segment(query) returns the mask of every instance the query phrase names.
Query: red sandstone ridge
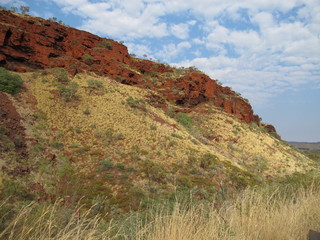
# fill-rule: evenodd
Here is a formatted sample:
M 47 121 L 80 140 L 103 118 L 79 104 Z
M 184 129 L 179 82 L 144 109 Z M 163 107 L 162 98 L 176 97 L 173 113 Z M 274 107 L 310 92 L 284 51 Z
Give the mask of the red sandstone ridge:
M 12 70 L 21 72 L 58 67 L 64 67 L 73 75 L 82 71 L 92 71 L 99 75 L 110 77 L 122 83 L 152 89 L 159 93 L 159 103 L 163 100 L 172 101 L 179 105 L 190 109 L 200 103 L 210 101 L 230 114 L 248 123 L 254 121 L 259 123 L 259 117 L 253 114 L 252 106 L 228 87 L 223 87 L 206 75 L 191 68 L 182 70 L 154 62 L 130 57 L 126 46 L 110 39 L 102 38 L 92 34 L 36 17 L 24 16 L 1 10 L 0 15 L 0 65 Z M 158 106 L 166 106 L 166 104 L 158 104 Z

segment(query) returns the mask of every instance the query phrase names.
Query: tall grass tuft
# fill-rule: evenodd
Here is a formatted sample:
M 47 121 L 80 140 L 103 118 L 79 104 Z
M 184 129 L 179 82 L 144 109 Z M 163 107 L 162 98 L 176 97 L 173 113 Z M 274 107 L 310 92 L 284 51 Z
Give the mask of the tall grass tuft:
M 79 239 L 87 240 L 110 239 L 106 237 L 108 232 L 111 232 L 111 223 L 106 225 L 98 215 L 90 216 L 91 209 L 85 210 L 80 206 L 70 209 L 62 205 L 62 201 L 58 201 L 52 204 L 38 205 L 37 203 L 33 202 L 21 208 L 17 214 L 0 234 L 0 239 L 15 240 L 27 240 L 31 239 L 44 240 L 68 240 Z
M 168 239 L 169 240 L 206 240 L 210 239 L 225 240 L 256 240 L 260 239 L 267 240 L 306 240 L 309 229 L 320 231 L 320 191 L 313 189 L 306 190 L 302 188 L 298 190 L 288 188 L 286 194 L 283 189 L 277 189 L 273 191 L 248 189 L 233 201 L 224 203 L 223 206 L 217 209 L 213 203 L 211 207 L 199 206 L 193 206 L 189 208 L 177 204 L 171 213 L 160 212 L 147 224 L 137 233 L 137 239 L 160 240 Z
M 85 210 L 79 206 L 69 209 L 59 202 L 52 204 L 42 204 L 32 203 L 22 208 L 0 232 L 0 239 L 18 240 L 27 239 L 54 239 L 69 240 L 82 239 L 88 240 L 105 239 L 124 240 L 128 239 L 141 240 L 261 240 L 306 240 L 309 229 L 320 231 L 320 188 L 314 186 L 297 188 L 284 186 L 276 188 L 247 189 L 234 199 L 220 204 L 214 202 L 210 204 L 201 204 L 191 203 L 183 204 L 177 202 L 173 208 L 165 207 L 161 208 L 157 207 L 144 214 L 140 212 L 132 214 L 121 220 L 105 221 L 89 209 Z M 4 204 L 0 204 L 1 209 Z

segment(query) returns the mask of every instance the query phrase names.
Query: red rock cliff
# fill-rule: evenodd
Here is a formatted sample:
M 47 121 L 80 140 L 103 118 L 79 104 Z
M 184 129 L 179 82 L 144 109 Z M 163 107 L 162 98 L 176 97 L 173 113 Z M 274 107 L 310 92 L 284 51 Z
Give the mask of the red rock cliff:
M 102 38 L 95 35 L 40 18 L 16 14 L 2 10 L 0 14 L 0 65 L 12 70 L 21 72 L 47 68 L 62 67 L 66 68 L 72 75 L 82 71 L 92 71 L 99 75 L 110 77 L 123 83 L 156 90 L 163 98 L 185 107 L 191 108 L 203 102 L 210 101 L 222 108 L 227 112 L 246 122 L 259 122 L 259 117 L 253 114 L 252 106 L 228 87 L 223 87 L 203 73 L 191 69 L 182 71 L 180 75 L 178 70 L 167 65 L 130 57 L 126 46 L 110 39 Z

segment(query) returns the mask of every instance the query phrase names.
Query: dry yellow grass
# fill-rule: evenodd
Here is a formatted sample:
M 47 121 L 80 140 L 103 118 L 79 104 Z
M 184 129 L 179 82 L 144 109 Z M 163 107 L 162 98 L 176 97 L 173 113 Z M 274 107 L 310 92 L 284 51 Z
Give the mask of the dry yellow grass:
M 265 132 L 255 124 L 246 124 L 216 109 L 211 109 L 212 113 L 208 114 L 203 114 L 201 124 L 197 124 L 203 134 L 209 134 L 217 137 L 221 140 L 215 144 L 217 149 L 224 155 L 233 160 L 234 163 L 237 163 L 246 168 L 252 166 L 251 171 L 255 169 L 257 171 L 267 175 L 283 175 L 290 174 L 294 172 L 303 172 L 310 169 L 310 161 L 308 158 L 280 140 L 270 135 Z
M 240 240 L 305 240 L 307 236 L 309 229 L 320 230 L 320 192 L 310 190 L 306 191 L 301 189 L 291 198 L 285 198 L 281 196 L 280 192 L 276 191 L 270 195 L 266 195 L 252 190 L 247 190 L 232 203 L 226 203 L 220 210 L 216 210 L 213 206 L 208 212 L 206 208 L 196 207 L 187 210 L 183 207 L 177 205 L 172 214 L 168 215 L 162 212 L 151 222 L 139 232 L 137 239 L 160 240 L 206 240 L 210 239 L 225 240 L 235 239 Z
M 169 214 L 166 210 L 158 209 L 156 214 L 148 213 L 147 220 L 131 220 L 130 229 L 122 224 L 128 224 L 128 221 L 119 222 L 117 227 L 112 221 L 108 223 L 104 222 L 98 215 L 90 216 L 90 210 L 81 212 L 81 208 L 77 208 L 66 218 L 61 218 L 57 213 L 61 213 L 60 202 L 45 207 L 40 211 L 36 212 L 32 211 L 32 204 L 22 208 L 18 214 L 10 223 L 7 228 L 0 233 L 0 239 L 20 240 L 37 239 L 66 239 L 73 240 L 84 239 L 88 240 L 105 239 L 165 240 L 261 240 L 305 240 L 309 229 L 320 231 L 320 191 L 312 188 L 308 190 L 300 188 L 290 194 L 284 192 L 279 189 L 271 192 L 259 190 L 246 190 L 234 200 L 226 203 L 217 210 L 212 203 L 212 208 L 197 206 L 193 202 L 193 207 L 177 204 Z

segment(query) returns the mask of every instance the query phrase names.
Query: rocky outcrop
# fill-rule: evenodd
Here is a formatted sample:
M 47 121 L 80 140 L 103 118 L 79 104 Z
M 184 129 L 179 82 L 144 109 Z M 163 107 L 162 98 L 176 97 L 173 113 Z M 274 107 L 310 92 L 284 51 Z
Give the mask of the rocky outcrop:
M 0 14 L 0 64 L 11 70 L 23 72 L 35 69 L 39 69 L 59 67 L 63 67 L 73 74 L 82 71 L 89 70 L 101 75 L 113 76 L 113 77 L 121 75 L 130 78 L 135 78 L 135 73 L 122 66 L 130 62 L 128 52 L 125 46 L 110 39 L 101 38 L 92 34 L 62 25 L 55 22 L 38 18 L 27 16 L 22 16 L 6 11 L 1 11 Z
M 158 92 L 161 96 L 157 98 L 173 101 L 178 105 L 191 108 L 203 102 L 210 101 L 227 112 L 246 122 L 259 122 L 259 117 L 253 114 L 252 106 L 228 87 L 223 87 L 206 75 L 193 69 L 183 71 L 176 74 L 177 69 L 164 64 L 130 57 L 126 46 L 113 40 L 104 38 L 50 21 L 35 17 L 21 15 L 2 10 L 0 10 L 0 65 L 12 70 L 21 72 L 42 69 L 60 67 L 66 68 L 73 75 L 82 71 L 92 71 L 99 75 L 110 77 L 122 83 L 152 89 Z M 155 105 L 162 106 L 167 106 L 162 103 Z

